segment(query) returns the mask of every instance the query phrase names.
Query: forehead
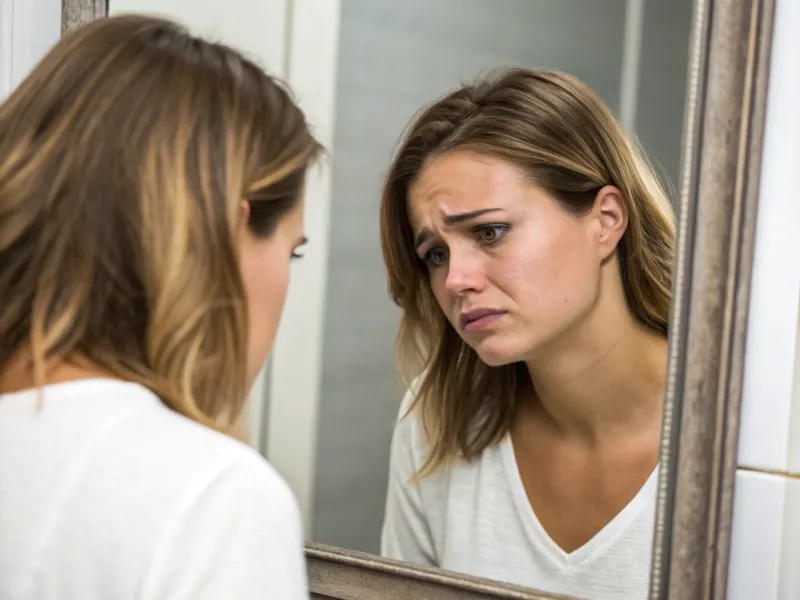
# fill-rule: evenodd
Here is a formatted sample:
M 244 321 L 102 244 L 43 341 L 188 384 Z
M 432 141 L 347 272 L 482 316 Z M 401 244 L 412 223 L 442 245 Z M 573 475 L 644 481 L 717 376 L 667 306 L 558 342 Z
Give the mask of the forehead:
M 435 158 L 427 162 L 409 188 L 408 201 L 409 218 L 413 228 L 417 229 L 425 221 L 452 214 L 472 211 L 489 207 L 506 208 L 527 186 L 522 173 L 514 166 L 500 159 L 461 149 Z

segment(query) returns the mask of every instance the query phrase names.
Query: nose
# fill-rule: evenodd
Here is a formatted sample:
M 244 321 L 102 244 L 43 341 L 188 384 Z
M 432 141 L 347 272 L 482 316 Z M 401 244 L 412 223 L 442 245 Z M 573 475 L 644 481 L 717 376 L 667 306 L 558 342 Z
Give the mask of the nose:
M 463 295 L 470 292 L 478 292 L 482 291 L 485 285 L 485 277 L 483 271 L 482 262 L 479 257 L 468 251 L 458 251 L 451 248 L 448 260 L 448 269 L 445 284 L 445 289 L 449 292 L 459 295 Z

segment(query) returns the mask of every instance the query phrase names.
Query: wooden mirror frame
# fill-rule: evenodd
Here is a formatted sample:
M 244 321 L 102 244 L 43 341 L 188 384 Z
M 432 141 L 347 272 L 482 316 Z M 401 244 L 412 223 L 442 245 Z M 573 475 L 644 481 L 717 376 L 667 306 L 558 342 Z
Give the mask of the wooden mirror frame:
M 108 13 L 108 0 L 62 0 L 62 34 L 79 27 L 86 23 L 97 18 L 104 18 Z
M 695 0 L 693 8 L 678 205 L 678 235 L 669 338 L 669 355 L 651 579 L 650 600 L 724 600 L 726 593 L 746 337 L 768 76 L 775 0 Z M 436 600 L 485 598 L 539 600 L 565 597 L 429 567 L 422 567 L 349 550 L 310 543 L 306 547 L 311 598 L 346 600 Z M 62 0 L 62 32 L 107 15 L 107 0 Z

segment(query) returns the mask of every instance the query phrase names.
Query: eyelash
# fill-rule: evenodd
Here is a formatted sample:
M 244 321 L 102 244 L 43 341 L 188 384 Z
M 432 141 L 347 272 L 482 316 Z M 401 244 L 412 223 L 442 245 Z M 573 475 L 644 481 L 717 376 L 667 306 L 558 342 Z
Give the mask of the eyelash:
M 290 256 L 291 260 L 295 260 L 303 258 L 304 256 L 303 254 L 299 254 L 297 251 L 293 251 Z
M 480 236 L 481 232 L 488 231 L 497 231 L 495 239 L 491 240 L 487 240 L 479 239 L 480 242 L 486 245 L 493 245 L 500 241 L 507 233 L 510 227 L 509 225 L 496 223 L 497 224 L 486 224 L 475 227 L 472 231 Z M 426 252 L 422 260 L 430 268 L 435 268 L 443 265 L 443 263 L 436 263 L 432 262 L 432 254 L 437 251 L 441 250 L 441 248 L 434 247 Z

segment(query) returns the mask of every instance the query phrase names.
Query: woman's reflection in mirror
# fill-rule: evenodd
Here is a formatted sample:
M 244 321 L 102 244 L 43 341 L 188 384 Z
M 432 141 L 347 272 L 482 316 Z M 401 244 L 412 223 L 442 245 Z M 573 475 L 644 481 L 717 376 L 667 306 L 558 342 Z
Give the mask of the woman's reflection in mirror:
M 382 541 L 384 555 L 551 591 L 600 600 L 641 599 L 647 597 L 653 532 L 675 227 L 670 203 L 651 167 L 595 92 L 572 76 L 544 70 L 513 69 L 496 72 L 431 104 L 412 123 L 389 170 L 381 206 L 381 240 L 393 299 L 404 312 L 397 344 L 401 370 L 409 386 L 392 441 L 390 479 Z

